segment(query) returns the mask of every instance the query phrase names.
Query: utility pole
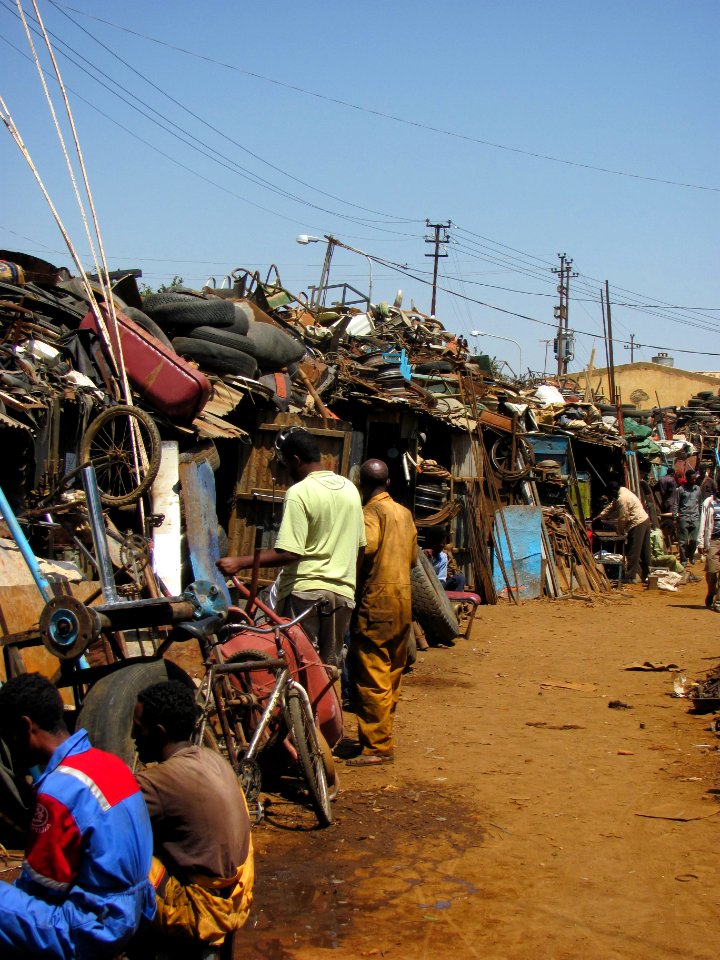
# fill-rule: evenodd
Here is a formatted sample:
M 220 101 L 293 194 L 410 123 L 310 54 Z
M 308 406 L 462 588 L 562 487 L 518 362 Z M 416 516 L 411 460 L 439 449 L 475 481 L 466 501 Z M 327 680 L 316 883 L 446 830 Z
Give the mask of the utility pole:
M 609 284 L 607 280 L 605 282 L 605 296 L 603 308 L 603 316 L 607 337 L 607 347 L 608 363 L 609 383 L 611 395 L 609 399 L 612 404 L 617 403 L 617 393 L 615 379 L 614 350 L 611 314 L 611 307 L 609 297 Z
M 560 262 L 560 268 L 552 268 L 552 272 L 559 276 L 559 283 L 557 288 L 559 296 L 559 303 L 554 309 L 554 315 L 558 322 L 558 326 L 556 342 L 557 375 L 561 376 L 567 373 L 568 362 L 572 357 L 571 348 L 572 338 L 569 332 L 569 278 L 577 276 L 577 271 L 571 274 L 570 270 L 573 260 L 563 253 L 558 255 Z
M 630 344 L 624 344 L 625 349 L 630 349 L 630 363 L 632 364 L 634 361 L 634 351 L 635 347 L 634 345 L 635 335 L 630 333 Z
M 443 224 L 435 224 L 426 219 L 426 227 L 434 231 L 433 236 L 426 236 L 423 241 L 434 245 L 434 249 L 433 253 L 425 254 L 426 257 L 433 257 L 434 261 L 432 289 L 431 316 L 435 316 L 436 308 L 437 279 L 439 259 L 448 256 L 447 252 L 441 252 L 441 246 L 446 245 L 449 241 L 449 234 L 448 232 L 452 225 L 451 220 Z

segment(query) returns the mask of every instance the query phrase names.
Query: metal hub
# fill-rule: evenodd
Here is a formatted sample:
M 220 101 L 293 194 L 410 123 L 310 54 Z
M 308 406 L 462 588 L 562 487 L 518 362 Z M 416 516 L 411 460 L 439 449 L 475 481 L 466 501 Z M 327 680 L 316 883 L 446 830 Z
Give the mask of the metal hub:
M 81 655 L 100 634 L 101 630 L 100 620 L 97 613 L 77 599 L 68 595 L 61 595 L 50 600 L 41 613 L 39 624 L 43 642 L 49 651 L 61 659 L 72 659 Z

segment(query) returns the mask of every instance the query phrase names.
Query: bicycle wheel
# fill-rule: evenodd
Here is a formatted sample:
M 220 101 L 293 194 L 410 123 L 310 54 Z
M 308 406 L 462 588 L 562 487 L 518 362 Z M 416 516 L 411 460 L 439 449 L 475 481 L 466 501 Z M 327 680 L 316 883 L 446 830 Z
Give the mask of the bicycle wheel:
M 332 817 L 325 766 L 312 712 L 297 690 L 292 688 L 287 693 L 288 723 L 297 753 L 300 767 L 308 786 L 313 807 L 320 826 L 325 827 L 331 825 Z
M 80 452 L 81 462 L 94 467 L 102 502 L 109 506 L 121 506 L 133 503 L 148 490 L 155 478 L 159 469 L 161 448 L 160 436 L 156 424 L 150 415 L 134 406 L 118 405 L 106 409 L 90 423 L 82 439 Z M 139 470 L 139 478 L 136 471 L 136 451 Z
M 276 675 L 272 669 L 233 673 L 229 675 L 230 683 L 238 690 L 245 694 L 256 698 L 257 704 L 242 708 L 242 724 L 249 743 L 262 718 L 263 712 L 275 684 Z M 248 649 L 232 655 L 224 661 L 229 664 L 247 662 L 262 663 L 271 659 L 268 653 L 255 649 Z M 261 750 L 275 742 L 279 734 L 280 728 L 277 724 L 271 723 L 266 730 L 260 744 Z
M 512 459 L 512 440 L 504 436 L 495 441 L 490 452 L 491 462 L 502 478 L 509 481 L 521 479 L 529 474 L 535 462 L 533 446 L 522 436 L 515 436 L 515 463 Z M 518 465 L 518 457 L 522 456 L 522 465 Z

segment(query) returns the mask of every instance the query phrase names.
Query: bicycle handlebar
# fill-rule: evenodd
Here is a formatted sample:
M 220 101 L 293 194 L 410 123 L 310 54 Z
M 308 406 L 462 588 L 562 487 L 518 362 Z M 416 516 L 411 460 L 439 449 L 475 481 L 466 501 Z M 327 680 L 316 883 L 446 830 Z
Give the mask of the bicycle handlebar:
M 246 624 L 226 624 L 227 629 L 235 626 L 239 627 L 244 632 L 249 632 L 264 635 L 276 634 L 276 632 L 283 632 L 287 629 L 297 624 L 310 614 L 313 610 L 315 605 L 313 605 L 288 622 L 284 622 L 271 625 L 267 627 L 262 627 Z

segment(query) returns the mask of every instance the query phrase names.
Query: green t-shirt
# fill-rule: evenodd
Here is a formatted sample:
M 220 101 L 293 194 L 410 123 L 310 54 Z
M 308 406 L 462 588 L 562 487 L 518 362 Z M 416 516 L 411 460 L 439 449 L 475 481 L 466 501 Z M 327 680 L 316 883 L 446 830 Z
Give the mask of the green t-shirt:
M 356 580 L 356 565 L 358 549 L 366 543 L 362 506 L 359 492 L 349 480 L 331 471 L 322 470 L 313 472 L 290 488 L 285 495 L 283 517 L 274 547 L 299 554 L 300 560 L 283 568 L 278 585 L 278 600 L 292 593 L 316 589 L 328 590 L 350 599 L 354 599 Z

